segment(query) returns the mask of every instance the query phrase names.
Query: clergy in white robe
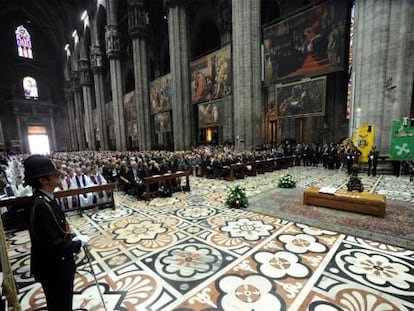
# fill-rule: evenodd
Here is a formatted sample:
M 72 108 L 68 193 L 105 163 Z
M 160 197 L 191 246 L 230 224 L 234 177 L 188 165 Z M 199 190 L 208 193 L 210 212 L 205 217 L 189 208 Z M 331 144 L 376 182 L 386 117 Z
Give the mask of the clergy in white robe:
M 71 181 L 72 181 L 71 189 L 76 189 L 88 187 L 93 186 L 93 184 L 89 177 L 83 173 L 81 168 L 77 167 L 75 170 L 75 174 L 72 179 Z M 82 208 L 87 207 L 93 205 L 94 196 L 93 193 L 88 193 L 80 195 L 79 196 L 80 204 Z
M 94 185 L 99 185 L 106 184 L 107 182 L 100 172 L 96 167 L 92 167 L 89 175 L 90 179 Z M 96 199 L 97 197 L 97 202 L 98 204 L 102 204 L 111 202 L 111 198 L 113 194 L 112 191 L 101 191 L 96 193 L 95 192 Z
M 60 183 L 56 189 L 54 190 L 57 191 L 66 190 L 71 189 L 72 181 L 70 177 L 62 168 L 60 176 Z M 77 198 L 76 196 L 73 196 L 69 197 L 62 197 L 59 199 L 61 205 L 63 209 L 72 209 L 76 207 L 77 207 Z

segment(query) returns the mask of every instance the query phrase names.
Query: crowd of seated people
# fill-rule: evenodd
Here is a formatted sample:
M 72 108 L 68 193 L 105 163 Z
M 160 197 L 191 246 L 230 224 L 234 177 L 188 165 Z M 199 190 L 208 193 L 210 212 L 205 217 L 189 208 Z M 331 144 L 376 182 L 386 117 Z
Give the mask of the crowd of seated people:
M 162 150 L 140 151 L 100 151 L 56 152 L 50 156 L 61 172 L 61 183 L 59 190 L 72 189 L 111 182 L 117 183 L 117 189 L 142 199 L 145 195 L 144 178 L 149 176 L 160 175 L 170 172 L 191 170 L 196 175 L 201 177 L 225 179 L 229 175 L 231 164 L 246 163 L 246 169 L 235 172 L 235 178 L 243 178 L 248 174 L 254 161 L 260 169 L 261 162 L 271 159 L 296 158 L 298 166 L 303 160 L 303 165 L 316 165 L 322 162 L 325 168 L 337 167 L 338 150 L 333 144 L 330 153 L 335 160 L 329 160 L 324 151 L 328 146 L 320 146 L 299 144 L 295 148 L 288 144 L 280 144 L 278 145 L 264 145 L 254 151 L 236 151 L 231 145 L 215 146 L 200 146 L 187 151 L 168 151 Z M 27 155 L 8 156 L 7 172 L 12 184 L 17 187 L 22 186 L 22 162 Z M 81 206 L 86 207 L 97 202 L 102 202 L 111 198 L 111 194 L 107 193 L 87 194 L 81 198 Z M 151 193 L 156 193 L 160 189 L 166 188 L 165 184 L 153 184 L 150 189 Z M 64 205 L 69 209 L 75 207 L 76 201 L 71 198 L 66 198 Z M 276 170 L 279 162 L 273 161 L 272 164 Z M 173 186 L 179 188 L 179 180 Z

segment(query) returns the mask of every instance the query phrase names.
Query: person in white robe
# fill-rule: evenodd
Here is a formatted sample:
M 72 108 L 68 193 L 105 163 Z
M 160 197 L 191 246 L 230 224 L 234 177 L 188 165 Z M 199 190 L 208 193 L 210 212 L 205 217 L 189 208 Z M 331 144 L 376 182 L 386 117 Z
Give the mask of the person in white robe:
M 56 187 L 55 191 L 61 191 L 71 189 L 72 182 L 71 178 L 66 172 L 66 167 L 62 165 L 60 172 L 60 182 L 58 186 L 59 187 Z M 59 198 L 60 203 L 62 208 L 65 210 L 69 210 L 75 208 L 77 205 L 77 198 L 76 196 L 72 196 L 70 197 L 63 197 Z
M 76 189 L 88 187 L 93 186 L 93 184 L 89 177 L 85 174 L 83 172 L 81 167 L 77 167 L 75 170 L 75 174 L 72 178 L 72 182 L 71 189 Z M 87 193 L 85 194 L 79 195 L 79 198 L 80 204 L 82 208 L 87 207 L 93 205 L 94 197 L 93 193 Z
M 92 167 L 89 175 L 90 179 L 94 185 L 100 185 L 105 184 L 107 183 L 106 179 L 105 179 L 97 168 L 98 167 Z M 102 191 L 95 193 L 95 195 L 97 199 L 97 204 L 102 204 L 111 202 L 112 195 L 113 195 L 112 191 Z

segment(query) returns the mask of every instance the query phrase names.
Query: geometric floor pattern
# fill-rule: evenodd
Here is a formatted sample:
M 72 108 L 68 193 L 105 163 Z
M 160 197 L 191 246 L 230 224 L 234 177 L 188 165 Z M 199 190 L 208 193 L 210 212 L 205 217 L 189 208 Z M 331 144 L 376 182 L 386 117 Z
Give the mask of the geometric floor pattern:
M 224 205 L 223 198 L 227 188 L 234 183 L 191 177 L 191 192 L 175 192 L 171 198 L 156 198 L 147 203 L 119 193 L 115 193 L 116 209 L 88 210 L 81 217 L 76 214 L 68 214 L 72 230 L 91 237 L 90 263 L 83 250 L 77 257 L 78 272 L 75 278 L 74 308 L 86 310 L 105 310 L 99 295 L 101 291 L 107 310 L 202 310 L 206 311 L 219 310 L 276 310 L 349 311 L 414 310 L 414 251 L 349 235 L 321 229 L 253 212 L 248 209 L 229 209 Z M 23 310 L 41 310 L 45 303 L 41 287 L 29 276 L 29 258 L 30 244 L 27 230 L 9 235 L 9 255 L 19 291 L 19 297 Z M 249 197 L 275 186 L 280 171 L 235 181 L 247 187 Z M 346 181 L 347 176 L 320 169 L 313 179 L 300 180 L 298 186 L 305 188 L 327 180 L 338 185 Z M 382 180 L 375 179 L 372 184 L 378 187 Z M 411 197 L 407 195 L 407 204 L 411 204 Z M 94 275 L 97 279 L 99 288 L 95 282 Z

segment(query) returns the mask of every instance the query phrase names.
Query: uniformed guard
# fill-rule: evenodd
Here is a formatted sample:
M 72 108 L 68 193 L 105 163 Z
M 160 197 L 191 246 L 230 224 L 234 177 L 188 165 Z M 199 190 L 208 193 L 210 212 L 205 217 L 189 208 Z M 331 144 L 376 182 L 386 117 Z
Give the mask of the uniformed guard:
M 370 176 L 372 171 L 372 176 L 376 176 L 376 172 L 378 161 L 379 156 L 379 152 L 377 151 L 375 146 L 373 146 L 372 150 L 369 152 L 368 157 L 368 176 Z
M 71 311 L 72 309 L 74 275 L 76 270 L 74 254 L 80 251 L 81 246 L 88 244 L 89 240 L 87 236 L 80 235 L 76 236 L 72 234 L 65 216 L 59 204 L 58 200 L 54 198 L 53 192 L 60 181 L 59 171 L 55 167 L 52 161 L 47 157 L 39 155 L 32 155 L 24 161 L 25 175 L 25 183 L 31 186 L 34 191 L 33 200 L 33 204 L 30 211 L 29 230 L 31 241 L 31 274 L 34 276 L 35 280 L 40 282 L 46 297 L 47 307 L 49 311 Z

